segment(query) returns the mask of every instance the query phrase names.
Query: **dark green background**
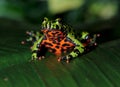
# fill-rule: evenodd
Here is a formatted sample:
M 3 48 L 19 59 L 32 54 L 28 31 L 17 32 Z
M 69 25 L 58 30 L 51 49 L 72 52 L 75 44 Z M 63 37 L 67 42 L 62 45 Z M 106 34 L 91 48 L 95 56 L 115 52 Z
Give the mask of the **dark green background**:
M 86 19 L 85 15 L 89 13 L 88 12 L 87 10 L 91 4 L 95 2 L 94 0 L 90 0 L 86 2 L 83 6 L 77 9 L 67 11 L 62 13 L 56 14 L 51 14 L 49 10 L 48 9 L 48 5 L 47 1 L 29 0 L 24 1 L 22 0 L 17 1 L 15 0 L 1 0 L 2 4 L 4 2 L 1 6 L 0 15 L 0 70 L 0 87 L 119 87 L 120 85 L 120 46 L 120 24 L 119 9 L 117 13 L 114 17 L 107 19 L 102 19 L 95 15 L 90 15 Z M 29 49 L 29 44 L 23 45 L 21 45 L 21 41 L 26 39 L 25 31 L 28 30 L 40 30 L 40 25 L 45 15 L 47 18 L 53 19 L 57 17 L 61 17 L 63 20 L 65 22 L 72 26 L 77 31 L 88 31 L 92 33 L 101 33 L 101 36 L 98 40 L 98 42 L 99 46 L 94 50 L 80 57 L 79 57 L 67 64 L 63 62 L 61 63 L 57 62 L 57 60 L 55 56 L 51 55 L 45 59 L 41 61 L 28 62 L 31 58 L 31 53 Z M 112 2 L 109 0 L 104 0 L 107 2 Z M 116 0 L 118 4 L 118 10 L 119 8 L 119 2 Z M 7 5 L 4 4 L 7 3 Z M 6 10 L 3 9 L 6 8 Z

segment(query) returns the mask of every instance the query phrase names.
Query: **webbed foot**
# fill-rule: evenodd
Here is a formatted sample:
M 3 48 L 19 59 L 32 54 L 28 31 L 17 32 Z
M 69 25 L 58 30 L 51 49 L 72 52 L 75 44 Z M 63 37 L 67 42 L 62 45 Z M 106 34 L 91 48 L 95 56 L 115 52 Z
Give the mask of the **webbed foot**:
M 46 57 L 42 55 L 38 55 L 37 51 L 36 53 L 33 53 L 32 56 L 32 60 L 41 60 L 45 58 Z

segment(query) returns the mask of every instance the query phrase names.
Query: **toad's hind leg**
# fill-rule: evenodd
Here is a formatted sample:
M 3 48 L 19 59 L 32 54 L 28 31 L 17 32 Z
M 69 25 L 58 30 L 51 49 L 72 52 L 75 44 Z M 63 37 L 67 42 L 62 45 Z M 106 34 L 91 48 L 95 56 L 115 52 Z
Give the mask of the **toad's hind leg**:
M 84 48 L 80 47 L 75 47 L 73 51 L 68 54 L 68 55 L 61 57 L 61 60 L 65 60 L 68 64 L 69 62 L 69 61 L 75 58 L 76 57 L 77 57 L 84 52 Z
M 75 37 L 70 34 L 68 34 L 68 36 L 76 45 L 74 49 L 73 48 L 73 52 L 72 50 L 68 55 L 61 57 L 61 60 L 66 60 L 66 61 L 68 64 L 70 60 L 76 57 L 77 57 L 84 52 L 84 46 L 79 40 L 75 39 Z

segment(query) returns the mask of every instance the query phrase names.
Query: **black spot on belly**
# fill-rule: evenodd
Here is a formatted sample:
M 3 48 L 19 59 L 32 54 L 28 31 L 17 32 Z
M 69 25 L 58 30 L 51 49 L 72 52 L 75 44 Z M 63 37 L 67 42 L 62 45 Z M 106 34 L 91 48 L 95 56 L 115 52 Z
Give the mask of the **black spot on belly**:
M 48 37 L 52 37 L 52 35 L 47 34 Z
M 71 46 L 68 44 L 64 44 L 61 46 Z
M 55 34 L 56 33 L 52 32 L 52 35 L 55 36 Z
M 56 31 L 53 31 L 52 34 L 58 34 L 60 32 Z
M 45 45 L 54 46 L 50 43 L 49 43 L 45 42 Z
M 59 48 L 59 46 L 54 46 L 57 48 Z
M 55 43 L 58 45 L 60 45 L 60 43 Z

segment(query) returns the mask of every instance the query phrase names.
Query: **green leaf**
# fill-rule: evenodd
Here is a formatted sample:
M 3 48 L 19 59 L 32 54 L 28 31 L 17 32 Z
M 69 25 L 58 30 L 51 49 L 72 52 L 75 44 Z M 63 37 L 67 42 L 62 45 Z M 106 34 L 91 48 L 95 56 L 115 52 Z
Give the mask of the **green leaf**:
M 120 48 L 119 43 L 120 45 L 120 39 L 105 43 L 99 45 L 96 49 L 89 53 L 78 58 L 77 58 L 69 63 L 70 64 L 56 62 L 58 61 L 57 60 L 53 55 L 50 55 L 50 57 L 45 59 L 41 61 L 29 62 L 30 57 L 30 52 L 28 46 L 24 45 L 26 46 L 21 45 L 21 40 L 25 39 L 25 34 L 24 36 L 25 29 L 30 27 L 34 28 L 34 26 L 29 26 L 24 23 L 16 22 L 10 22 L 11 24 L 4 22 L 7 24 L 3 25 L 3 21 L 1 26 L 0 33 L 0 38 L 1 42 L 0 43 L 0 86 L 3 87 L 119 87 L 120 77 L 120 67 L 119 69 L 120 63 Z
M 0 3 L 0 17 L 4 17 L 16 20 L 23 20 L 23 15 L 22 4 L 21 6 L 18 4 L 11 2 L 10 2 L 6 0 L 1 0 Z

